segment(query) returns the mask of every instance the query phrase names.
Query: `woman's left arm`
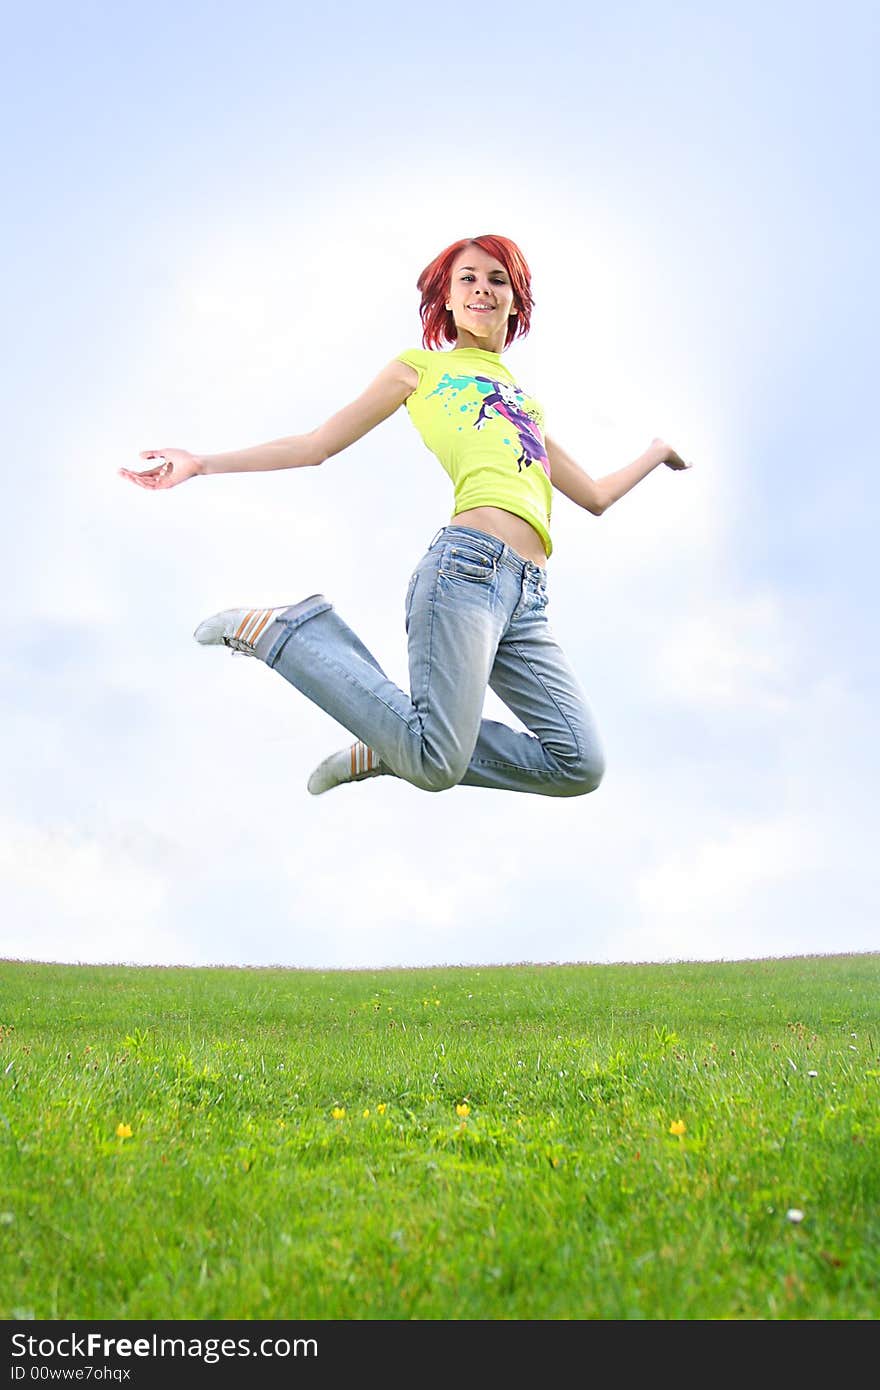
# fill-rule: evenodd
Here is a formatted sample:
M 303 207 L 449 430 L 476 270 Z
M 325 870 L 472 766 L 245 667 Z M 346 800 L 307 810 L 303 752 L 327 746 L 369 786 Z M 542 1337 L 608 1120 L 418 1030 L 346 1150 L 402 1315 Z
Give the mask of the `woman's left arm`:
M 656 437 L 642 455 L 623 468 L 594 481 L 555 441 L 545 435 L 545 442 L 553 486 L 578 505 L 598 516 L 633 488 L 661 463 L 677 471 L 691 467 L 667 443 Z

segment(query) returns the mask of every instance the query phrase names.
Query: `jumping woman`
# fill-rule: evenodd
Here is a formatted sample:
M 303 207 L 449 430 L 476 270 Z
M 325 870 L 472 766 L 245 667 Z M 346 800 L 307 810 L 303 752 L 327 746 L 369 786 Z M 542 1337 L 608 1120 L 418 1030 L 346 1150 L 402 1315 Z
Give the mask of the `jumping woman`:
M 451 521 L 437 532 L 409 579 L 405 602 L 410 694 L 401 691 L 322 593 L 272 608 L 226 610 L 200 623 L 193 636 L 202 644 L 222 646 L 263 661 L 356 737 L 355 743 L 323 760 L 308 780 L 311 793 L 385 774 L 434 792 L 461 785 L 556 796 L 577 796 L 597 789 L 604 771 L 603 753 L 589 702 L 548 624 L 547 560 L 551 553 L 550 519 L 553 487 L 597 517 L 662 463 L 676 471 L 690 466 L 659 437 L 629 465 L 595 481 L 545 432 L 543 408 L 517 382 L 501 357 L 514 338 L 528 334 L 533 303 L 529 268 L 519 248 L 505 236 L 485 235 L 456 241 L 437 256 L 418 277 L 423 348 L 404 351 L 386 365 L 362 394 L 314 430 L 231 453 L 199 456 L 178 448 L 144 450 L 139 458 L 162 460 L 144 471 L 119 470 L 121 475 L 150 491 L 170 488 L 198 475 L 318 466 L 355 443 L 405 404 L 413 424 L 453 481 L 454 503 Z M 531 733 L 481 716 L 488 685 Z

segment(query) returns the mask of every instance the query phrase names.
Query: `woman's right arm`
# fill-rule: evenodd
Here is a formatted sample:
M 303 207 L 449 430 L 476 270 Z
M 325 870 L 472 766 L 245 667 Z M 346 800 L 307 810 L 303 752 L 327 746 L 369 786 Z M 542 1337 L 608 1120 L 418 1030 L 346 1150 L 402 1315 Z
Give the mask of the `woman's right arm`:
M 141 451 L 141 459 L 159 458 L 163 461 L 153 468 L 141 471 L 119 469 L 120 475 L 148 489 L 166 489 L 197 475 L 274 470 L 317 465 L 348 447 L 391 415 L 402 405 L 419 382 L 415 369 L 395 359 L 384 367 L 362 394 L 310 433 L 287 437 L 238 451 L 209 455 L 194 455 L 183 449 L 167 448 Z

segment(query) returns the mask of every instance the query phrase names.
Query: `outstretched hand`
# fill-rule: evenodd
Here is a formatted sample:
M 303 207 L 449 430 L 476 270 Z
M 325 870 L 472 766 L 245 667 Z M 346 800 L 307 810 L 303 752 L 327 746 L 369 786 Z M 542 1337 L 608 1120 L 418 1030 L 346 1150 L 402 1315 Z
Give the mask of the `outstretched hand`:
M 693 466 L 691 462 L 687 462 L 681 458 L 679 454 L 661 438 L 657 437 L 652 440 L 653 445 L 662 449 L 664 456 L 662 461 L 669 467 L 675 470 L 689 469 Z
M 168 489 L 198 474 L 201 461 L 186 450 L 174 448 L 141 451 L 139 457 L 143 459 L 159 458 L 160 463 L 149 469 L 137 471 L 124 468 L 118 470 L 119 476 L 126 478 L 140 486 L 152 490 Z

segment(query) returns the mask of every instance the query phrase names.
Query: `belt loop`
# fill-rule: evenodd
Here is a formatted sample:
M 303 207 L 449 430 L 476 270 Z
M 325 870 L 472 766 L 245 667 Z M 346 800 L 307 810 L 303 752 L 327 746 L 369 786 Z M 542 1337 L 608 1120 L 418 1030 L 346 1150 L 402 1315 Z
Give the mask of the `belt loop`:
M 436 533 L 430 542 L 428 549 L 432 549 L 445 530 L 445 527 L 441 527 Z

